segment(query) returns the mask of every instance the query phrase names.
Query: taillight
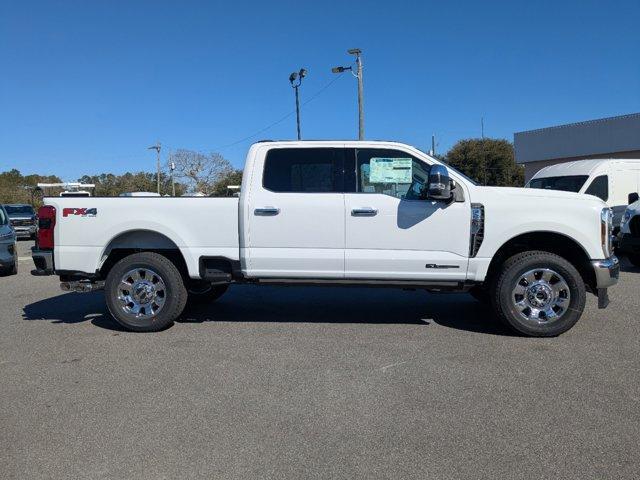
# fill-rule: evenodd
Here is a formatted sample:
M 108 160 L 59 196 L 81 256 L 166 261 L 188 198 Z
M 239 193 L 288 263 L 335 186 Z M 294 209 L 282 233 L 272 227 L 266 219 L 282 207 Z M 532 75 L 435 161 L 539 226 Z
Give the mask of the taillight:
M 54 230 L 56 219 L 56 209 L 52 206 L 41 206 L 38 211 L 38 248 L 43 249 L 54 249 Z

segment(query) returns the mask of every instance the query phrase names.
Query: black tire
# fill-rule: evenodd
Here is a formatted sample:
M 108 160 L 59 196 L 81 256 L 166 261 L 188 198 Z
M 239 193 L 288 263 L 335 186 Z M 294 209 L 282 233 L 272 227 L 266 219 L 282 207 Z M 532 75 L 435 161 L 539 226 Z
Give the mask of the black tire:
M 15 262 L 12 266 L 4 267 L 0 267 L 0 276 L 9 276 L 16 275 L 17 273 L 17 265 Z
M 538 251 L 530 251 L 514 255 L 505 261 L 498 276 L 491 287 L 491 297 L 492 305 L 499 319 L 506 325 L 515 331 L 526 336 L 539 337 L 551 337 L 559 335 L 572 328 L 582 315 L 586 301 L 586 290 L 582 277 L 573 265 L 560 256 L 548 252 Z M 561 276 L 567 288 L 569 297 L 568 305 L 562 309 L 559 318 L 552 321 L 537 321 L 526 319 L 516 306 L 514 296 L 514 291 L 521 277 L 526 273 L 537 269 L 549 269 Z
M 183 278 L 174 264 L 167 258 L 159 254 L 151 252 L 143 252 L 130 255 L 117 262 L 107 276 L 105 284 L 105 295 L 108 308 L 114 319 L 127 330 L 138 332 L 150 332 L 162 330 L 173 324 L 183 311 L 187 301 L 187 292 Z M 163 303 L 157 312 L 143 318 L 137 318 L 131 313 L 126 313 L 124 304 L 118 298 L 121 281 L 126 274 L 137 269 L 146 269 L 155 273 L 163 284 L 162 294 Z
M 0 267 L 0 276 L 10 276 L 17 275 L 18 273 L 18 257 L 16 253 L 14 253 L 14 259 L 12 264 L 7 267 Z
M 640 267 L 640 254 L 629 254 L 628 257 L 629 261 L 636 267 Z
M 228 284 L 214 285 L 209 282 L 201 281 L 192 281 L 187 285 L 188 299 L 189 302 L 200 303 L 207 303 L 215 301 L 223 295 L 227 291 L 229 286 Z

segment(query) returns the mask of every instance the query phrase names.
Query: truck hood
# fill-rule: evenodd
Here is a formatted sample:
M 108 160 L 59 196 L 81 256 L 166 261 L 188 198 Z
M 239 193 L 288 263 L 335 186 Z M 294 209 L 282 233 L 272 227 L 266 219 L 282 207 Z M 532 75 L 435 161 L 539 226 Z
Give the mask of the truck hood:
M 555 190 L 529 188 L 507 187 L 477 187 L 482 191 L 497 196 L 501 196 L 507 199 L 516 197 L 520 199 L 527 199 L 525 198 L 537 199 L 541 198 L 546 199 L 569 200 L 576 201 L 582 201 L 586 204 L 607 206 L 602 200 L 595 196 L 578 193 Z

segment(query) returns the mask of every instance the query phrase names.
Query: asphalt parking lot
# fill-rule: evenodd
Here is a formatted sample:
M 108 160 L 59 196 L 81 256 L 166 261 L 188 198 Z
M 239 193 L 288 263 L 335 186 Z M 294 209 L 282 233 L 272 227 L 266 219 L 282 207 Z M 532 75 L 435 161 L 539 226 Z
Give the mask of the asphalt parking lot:
M 235 286 L 215 304 L 190 308 L 178 324 L 158 334 L 133 334 L 122 331 L 108 316 L 101 293 L 81 294 L 60 292 L 56 277 L 30 277 L 31 259 L 20 260 L 18 276 L 0 278 L 0 478 L 370 478 L 562 478 L 569 479 L 638 478 L 640 431 L 640 270 L 625 266 L 619 285 L 610 291 L 612 303 L 606 311 L 597 310 L 595 297 L 590 296 L 584 317 L 571 331 L 555 339 L 529 339 L 512 336 L 494 323 L 489 312 L 467 295 L 430 295 L 423 292 L 391 289 Z M 20 257 L 27 257 L 31 241 L 19 243 Z

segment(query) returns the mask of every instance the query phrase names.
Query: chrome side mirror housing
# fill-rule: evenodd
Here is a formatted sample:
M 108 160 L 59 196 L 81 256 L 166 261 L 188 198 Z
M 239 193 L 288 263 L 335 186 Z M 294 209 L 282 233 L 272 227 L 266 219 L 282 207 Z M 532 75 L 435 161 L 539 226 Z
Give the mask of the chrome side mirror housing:
M 428 199 L 443 201 L 448 201 L 452 198 L 451 185 L 451 178 L 446 167 L 438 164 L 431 167 L 429 175 L 427 194 Z

